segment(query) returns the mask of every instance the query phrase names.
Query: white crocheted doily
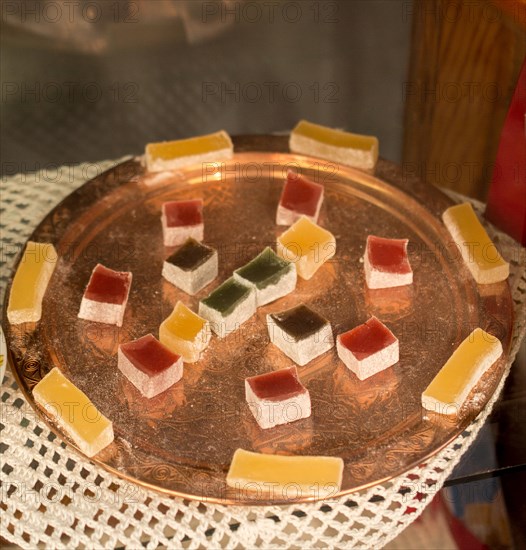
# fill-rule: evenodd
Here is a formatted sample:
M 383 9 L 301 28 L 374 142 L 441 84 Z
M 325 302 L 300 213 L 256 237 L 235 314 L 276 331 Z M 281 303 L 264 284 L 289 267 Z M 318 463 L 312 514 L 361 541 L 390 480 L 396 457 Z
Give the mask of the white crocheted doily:
M 97 467 L 70 450 L 41 422 L 23 396 L 8 369 L 1 391 L 0 445 L 1 513 L 0 536 L 23 547 L 34 548 L 39 544 L 54 548 L 95 547 L 155 548 L 160 545 L 172 548 L 290 548 L 319 547 L 344 548 L 381 546 L 392 539 L 419 516 L 426 505 L 440 488 L 476 436 L 490 412 L 504 385 L 505 375 L 488 405 L 466 431 L 426 463 L 386 483 L 338 500 L 323 503 L 261 507 L 241 507 L 199 503 L 168 497 L 124 481 Z M 116 163 L 107 161 L 102 163 L 71 166 L 29 174 L 4 177 L 2 181 L 0 284 L 2 295 L 10 273 L 13 259 L 40 219 L 61 199 L 87 180 Z M 526 296 L 525 251 L 507 236 L 493 231 L 492 235 L 506 258 L 512 259 L 510 281 L 516 314 L 508 372 L 526 330 L 524 301 Z

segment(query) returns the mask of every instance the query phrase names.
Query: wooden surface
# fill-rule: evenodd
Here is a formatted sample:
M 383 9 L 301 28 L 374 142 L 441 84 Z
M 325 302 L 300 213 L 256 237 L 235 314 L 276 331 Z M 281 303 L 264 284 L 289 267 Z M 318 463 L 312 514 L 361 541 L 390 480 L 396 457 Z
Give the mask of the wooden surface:
M 502 126 L 526 50 L 526 34 L 525 29 L 526 0 L 499 2 L 492 0 L 415 0 L 413 7 L 413 18 L 410 72 L 405 87 L 406 106 L 403 163 L 406 175 L 417 175 L 429 183 L 451 188 L 461 193 L 485 200 Z

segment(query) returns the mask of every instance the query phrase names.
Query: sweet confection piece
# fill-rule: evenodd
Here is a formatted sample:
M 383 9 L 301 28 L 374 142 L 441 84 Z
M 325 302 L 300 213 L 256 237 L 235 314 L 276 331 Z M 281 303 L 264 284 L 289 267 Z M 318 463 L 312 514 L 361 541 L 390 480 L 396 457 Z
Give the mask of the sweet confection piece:
M 355 134 L 315 124 L 302 120 L 297 125 L 290 134 L 289 147 L 291 152 L 320 157 L 335 162 L 363 169 L 373 169 L 378 159 L 378 139 L 373 136 Z
M 221 338 L 223 338 L 240 327 L 240 325 L 250 318 L 256 312 L 256 293 L 253 287 L 245 284 L 231 277 L 224 282 L 218 287 L 206 298 L 201 301 L 199 305 L 199 314 L 209 321 L 213 332 Z
M 477 217 L 470 203 L 465 203 L 448 208 L 443 214 L 443 220 L 454 241 L 459 248 L 463 259 L 475 280 L 479 284 L 491 284 L 506 280 L 509 275 L 509 264 L 503 260 L 495 246 Z
M 83 392 L 74 385 L 55 367 L 33 388 L 33 395 L 35 402 L 45 410 L 56 424 L 70 437 L 81 452 L 90 457 L 95 455 L 114 440 L 114 435 L 112 422 L 102 415 L 95 406 Z
M 345 365 L 361 380 L 365 379 L 397 363 L 399 359 L 399 341 L 388 328 L 375 317 L 371 317 L 367 322 L 345 333 L 338 335 L 337 340 L 337 349 L 338 355 Z
M 234 454 L 226 479 L 227 485 L 243 493 L 249 491 L 264 494 L 269 490 L 273 492 L 271 497 L 277 499 L 283 498 L 287 500 L 291 498 L 287 490 L 292 486 L 295 490 L 294 496 L 301 498 L 309 497 L 322 498 L 333 495 L 340 491 L 344 464 L 342 459 L 337 457 L 311 456 L 290 456 L 263 454 L 237 449 Z
M 159 329 L 159 341 L 176 354 L 182 356 L 184 362 L 191 363 L 198 361 L 202 352 L 205 350 L 209 343 L 211 336 L 210 328 L 208 321 L 195 313 L 179 301 L 175 306 L 173 311 L 168 318 L 163 321 Z
M 212 162 L 229 159 L 233 157 L 233 144 L 228 134 L 224 130 L 219 132 L 187 139 L 154 143 L 147 144 L 145 154 L 146 166 L 148 171 L 155 172 L 166 170 L 173 170 L 197 163 Z
M 311 404 L 309 392 L 301 383 L 298 377 L 297 370 L 295 366 L 245 379 L 245 393 L 247 402 L 251 411 L 260 427 L 264 429 L 271 428 L 277 425 L 284 424 L 309 417 L 311 413 Z
M 267 322 L 270 340 L 274 344 L 297 364 L 302 366 L 330 349 L 334 346 L 334 340 L 330 323 L 326 319 L 303 304 L 301 304 L 283 312 L 267 314 Z
M 307 217 L 313 222 L 317 222 L 323 199 L 324 189 L 322 185 L 311 181 L 297 173 L 289 171 L 283 189 L 277 211 L 276 220 L 276 225 L 290 225 L 296 221 L 303 215 Z
M 151 333 L 134 341 L 128 342 L 120 345 L 118 351 L 118 368 L 141 393 L 145 397 L 152 398 L 166 390 L 181 379 L 183 372 L 183 364 L 181 356 L 175 354 L 156 339 Z
M 292 292 L 296 288 L 297 277 L 295 265 L 281 258 L 268 246 L 255 258 L 247 264 L 234 272 L 234 278 L 247 286 L 252 286 L 256 293 L 256 297 L 257 307 L 267 304 Z
M 413 283 L 413 273 L 407 255 L 408 239 L 389 239 L 368 235 L 367 240 L 366 249 L 364 257 L 364 265 L 366 284 L 371 289 L 387 288 L 407 285 Z
M 277 254 L 287 261 L 295 263 L 298 275 L 304 279 L 310 279 L 324 263 L 334 256 L 336 249 L 336 241 L 334 236 L 328 231 L 322 228 L 310 220 L 303 216 L 281 235 L 277 238 Z
M 7 315 L 10 323 L 17 324 L 28 322 L 36 322 L 40 320 L 42 311 L 42 302 L 47 286 L 55 268 L 57 260 L 57 254 L 52 244 L 46 243 L 38 243 L 29 241 L 20 260 L 10 291 Z
M 163 231 L 163 240 L 165 246 L 176 246 L 185 242 L 188 238 L 192 238 L 198 241 L 202 241 L 204 232 L 203 209 L 203 203 L 201 199 L 194 200 L 172 201 L 163 203 L 161 216 Z
M 217 251 L 210 247 L 204 245 L 190 237 L 185 242 L 181 247 L 166 260 L 163 265 L 162 276 L 168 281 L 190 295 L 194 295 L 216 278 L 218 273 L 218 256 Z
M 422 406 L 426 409 L 441 414 L 457 414 L 470 392 L 487 370 L 499 359 L 503 352 L 500 340 L 484 331 L 480 328 L 476 328 L 458 347 L 422 394 Z
M 101 264 L 97 264 L 93 270 L 89 281 L 83 296 L 78 316 L 79 318 L 92 321 L 122 326 L 124 315 L 132 280 L 132 272 L 118 272 L 105 267 Z

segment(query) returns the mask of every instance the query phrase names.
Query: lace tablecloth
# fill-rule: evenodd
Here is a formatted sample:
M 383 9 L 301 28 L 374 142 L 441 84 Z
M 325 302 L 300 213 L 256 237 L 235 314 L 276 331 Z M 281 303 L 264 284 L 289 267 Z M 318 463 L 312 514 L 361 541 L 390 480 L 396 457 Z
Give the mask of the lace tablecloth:
M 34 548 L 39 544 L 55 548 L 96 547 L 112 547 L 233 548 L 288 548 L 319 547 L 344 548 L 381 546 L 392 539 L 417 518 L 442 485 L 477 435 L 502 390 L 506 376 L 502 380 L 493 398 L 470 427 L 428 462 L 387 483 L 329 502 L 285 506 L 251 507 L 225 506 L 171 498 L 124 481 L 90 463 L 68 448 L 38 418 L 19 390 L 12 374 L 8 368 L 1 390 L 0 446 L 1 514 L 0 536 L 23 547 Z M 6 176 L 2 179 L 0 285 L 2 296 L 16 255 L 40 219 L 61 199 L 87 180 L 120 161 L 107 161 L 102 163 L 67 166 L 35 173 Z M 514 241 L 490 228 L 490 232 L 505 258 L 511 261 L 510 283 L 515 307 L 515 323 L 507 375 L 525 332 L 526 252 Z M 475 208 L 481 211 L 481 203 L 474 203 Z

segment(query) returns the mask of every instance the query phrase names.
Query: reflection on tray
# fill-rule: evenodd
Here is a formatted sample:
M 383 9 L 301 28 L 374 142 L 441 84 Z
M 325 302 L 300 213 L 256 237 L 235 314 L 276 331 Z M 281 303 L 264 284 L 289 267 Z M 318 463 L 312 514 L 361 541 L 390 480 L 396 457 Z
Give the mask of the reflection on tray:
M 393 321 L 404 317 L 411 313 L 413 305 L 413 294 L 414 292 L 413 285 L 407 285 L 398 287 L 377 289 L 370 289 L 364 284 L 365 303 L 368 311 L 371 315 L 376 316 L 384 321 Z

